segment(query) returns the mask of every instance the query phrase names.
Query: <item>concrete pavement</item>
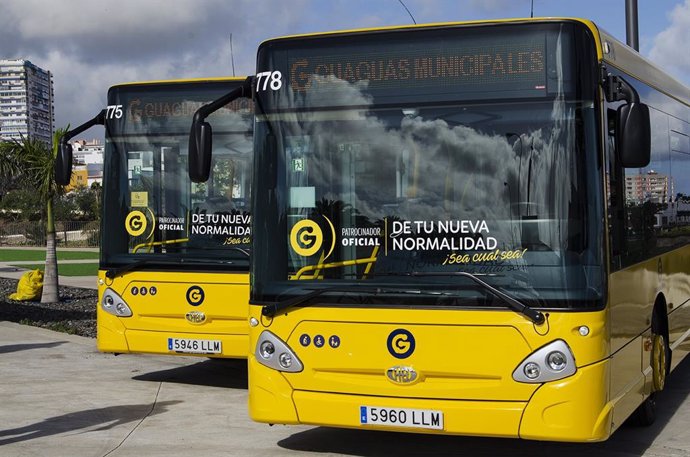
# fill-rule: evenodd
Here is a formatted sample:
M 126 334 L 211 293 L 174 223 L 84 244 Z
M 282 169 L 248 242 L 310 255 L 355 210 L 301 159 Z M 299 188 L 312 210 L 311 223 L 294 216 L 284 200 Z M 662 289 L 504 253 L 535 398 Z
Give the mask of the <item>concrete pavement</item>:
M 0 457 L 69 456 L 167 456 L 342 456 L 407 456 L 411 455 L 524 456 L 557 455 L 561 457 L 581 457 L 584 451 L 589 457 L 618 456 L 690 456 L 690 360 L 684 361 L 670 377 L 666 390 L 659 398 L 659 419 L 654 426 L 647 428 L 624 426 L 607 442 L 584 445 L 507 440 L 407 434 L 301 426 L 269 426 L 252 422 L 246 414 L 247 389 L 245 361 L 215 361 L 202 358 L 134 355 L 115 356 L 96 352 L 95 340 L 7 322 L 0 322 Z

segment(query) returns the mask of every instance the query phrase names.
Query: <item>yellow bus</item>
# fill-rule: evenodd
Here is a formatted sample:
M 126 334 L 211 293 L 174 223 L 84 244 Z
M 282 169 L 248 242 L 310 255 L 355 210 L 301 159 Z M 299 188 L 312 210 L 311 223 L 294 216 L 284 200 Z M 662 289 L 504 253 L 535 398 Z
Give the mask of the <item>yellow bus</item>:
M 607 439 L 631 414 L 644 424 L 654 420 L 655 395 L 664 388 L 666 376 L 690 350 L 690 91 L 587 20 L 550 18 L 428 25 L 329 33 L 273 39 L 260 45 L 253 84 L 255 109 L 255 159 L 252 197 L 253 237 L 250 308 L 249 411 L 253 420 L 274 424 L 308 424 L 361 429 L 583 442 Z M 192 127 L 194 147 L 209 151 L 200 118 Z
M 191 80 L 159 81 L 115 85 L 108 91 L 108 106 L 96 118 L 69 132 L 62 142 L 57 175 L 71 168 L 68 140 L 92 125 L 104 123 L 106 145 L 104 158 L 100 268 L 98 276 L 97 345 L 100 351 L 114 353 L 184 354 L 223 358 L 245 358 L 248 350 L 247 327 L 251 222 L 249 203 L 253 149 L 253 105 L 249 99 L 238 99 L 213 114 L 215 146 L 213 162 L 208 164 L 210 179 L 204 184 L 192 183 L 188 177 L 188 150 L 189 128 L 194 112 L 202 105 L 243 84 L 244 78 L 208 78 Z

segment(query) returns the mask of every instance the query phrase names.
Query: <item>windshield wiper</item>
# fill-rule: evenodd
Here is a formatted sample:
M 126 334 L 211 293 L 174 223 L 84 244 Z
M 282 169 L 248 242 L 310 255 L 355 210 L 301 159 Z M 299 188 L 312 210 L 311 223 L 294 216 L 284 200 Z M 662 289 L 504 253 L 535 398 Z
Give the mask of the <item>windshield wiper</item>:
M 186 249 L 193 251 L 217 251 L 221 252 L 226 251 L 236 251 L 242 254 L 248 258 L 252 257 L 251 256 L 250 250 L 233 246 L 229 247 L 224 246 L 222 247 L 201 247 L 197 246 L 191 247 L 187 246 Z
M 108 269 L 105 274 L 106 278 L 112 279 L 127 272 L 135 270 L 145 265 L 150 264 L 166 266 L 171 266 L 182 265 L 187 263 L 198 264 L 209 264 L 213 265 L 217 264 L 230 265 L 234 265 L 233 261 L 218 259 L 205 259 L 185 258 L 181 258 L 177 260 L 142 259 L 136 261 L 119 267 Z M 245 252 L 239 248 L 234 248 L 243 252 Z
M 234 250 L 239 252 L 243 254 L 248 258 L 252 257 L 251 256 L 249 251 L 248 250 L 237 247 L 232 247 L 228 248 L 222 248 L 225 250 L 229 249 L 230 250 Z
M 274 304 L 262 306 L 262 315 L 273 317 L 281 311 L 307 302 L 312 299 L 326 293 L 336 292 L 347 293 L 361 293 L 373 295 L 390 293 L 411 294 L 419 294 L 423 293 L 421 290 L 411 289 L 369 288 L 364 288 L 352 287 L 348 288 L 340 287 L 324 287 L 305 294 L 289 298 Z M 532 308 L 480 279 L 474 274 L 466 272 L 412 272 L 396 274 L 402 276 L 462 276 L 468 278 L 488 291 L 493 295 L 505 301 L 511 309 L 525 316 L 538 326 L 546 321 L 543 313 Z
M 485 289 L 493 295 L 505 301 L 511 309 L 525 316 L 537 325 L 543 324 L 545 320 L 544 314 L 532 308 L 513 297 L 480 279 L 477 275 L 467 272 L 424 272 L 416 271 L 408 273 L 402 273 L 399 275 L 406 276 L 462 276 L 468 278 Z
M 309 293 L 289 298 L 271 305 L 264 305 L 262 308 L 262 315 L 272 317 L 281 311 L 304 303 L 314 298 L 327 293 L 335 292 L 374 295 L 394 293 L 407 294 L 421 294 L 421 290 L 413 289 L 364 288 L 356 287 L 345 288 L 343 287 L 325 287 L 316 289 Z
M 139 267 L 152 262 L 152 259 L 143 259 L 126 265 L 121 267 L 108 269 L 105 274 L 106 278 L 110 279 L 114 279 L 116 277 L 125 273 L 139 268 Z

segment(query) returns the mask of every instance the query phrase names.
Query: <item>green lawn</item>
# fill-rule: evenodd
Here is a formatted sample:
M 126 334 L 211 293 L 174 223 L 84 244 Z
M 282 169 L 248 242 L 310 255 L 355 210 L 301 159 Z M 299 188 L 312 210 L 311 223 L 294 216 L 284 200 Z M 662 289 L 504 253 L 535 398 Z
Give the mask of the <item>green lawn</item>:
M 58 264 L 58 274 L 65 276 L 96 276 L 98 271 L 98 263 L 74 263 L 72 264 Z M 12 265 L 18 268 L 22 268 L 30 270 L 41 269 L 39 270 L 44 270 L 46 264 L 23 264 L 21 265 Z
M 45 251 L 43 250 L 6 249 L 0 249 L 0 262 L 21 261 L 45 261 Z M 58 250 L 57 254 L 58 260 L 99 259 L 99 252 L 83 251 L 64 251 Z

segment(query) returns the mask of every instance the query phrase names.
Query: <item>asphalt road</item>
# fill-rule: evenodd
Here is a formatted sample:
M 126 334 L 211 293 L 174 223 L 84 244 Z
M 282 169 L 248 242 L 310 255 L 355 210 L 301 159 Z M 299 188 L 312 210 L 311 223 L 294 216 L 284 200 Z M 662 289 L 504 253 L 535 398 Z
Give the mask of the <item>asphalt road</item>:
M 670 377 L 666 390 L 658 400 L 659 418 L 651 428 L 641 428 L 625 425 L 606 443 L 574 444 L 408 434 L 297 426 L 269 426 L 252 422 L 246 414 L 247 387 L 245 362 L 239 361 L 217 361 L 198 358 L 100 354 L 95 347 L 95 340 L 7 322 L 0 322 L 0 456 L 86 456 L 186 456 L 312 456 L 528 456 L 589 457 L 656 456 L 690 456 L 690 360 L 684 361 Z

